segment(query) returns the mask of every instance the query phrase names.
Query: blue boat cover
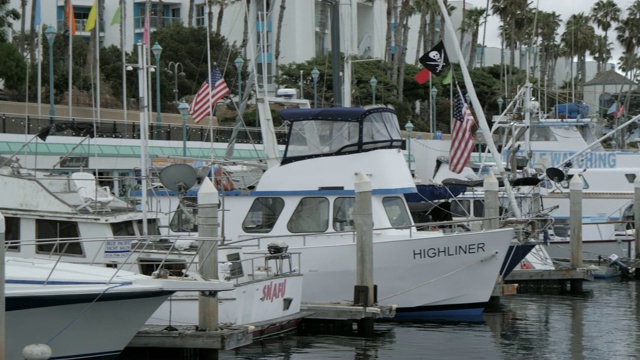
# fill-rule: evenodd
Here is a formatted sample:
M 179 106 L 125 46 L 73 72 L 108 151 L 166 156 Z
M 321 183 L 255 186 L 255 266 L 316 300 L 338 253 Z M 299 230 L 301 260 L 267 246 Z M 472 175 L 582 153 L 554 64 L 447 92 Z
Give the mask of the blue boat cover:
M 589 113 L 589 109 L 588 105 L 575 103 L 569 103 L 565 104 L 561 104 L 555 105 L 554 110 L 556 117 L 561 119 L 578 118 L 586 118 Z

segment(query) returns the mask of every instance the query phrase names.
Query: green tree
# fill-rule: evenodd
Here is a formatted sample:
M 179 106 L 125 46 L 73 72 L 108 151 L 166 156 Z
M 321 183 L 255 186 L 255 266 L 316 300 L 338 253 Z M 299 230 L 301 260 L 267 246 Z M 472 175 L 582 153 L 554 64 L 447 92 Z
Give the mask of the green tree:
M 17 9 L 9 8 L 10 0 L 0 0 L 0 43 L 3 43 L 9 41 L 7 31 L 8 28 L 12 28 L 12 20 L 18 20 L 21 18 L 20 13 Z
M 569 56 L 573 57 L 577 57 L 578 63 L 578 79 L 580 86 L 581 94 L 584 94 L 584 83 L 587 81 L 586 76 L 586 60 L 587 52 L 593 51 L 596 38 L 595 30 L 591 23 L 589 17 L 582 12 L 570 16 L 566 23 L 565 31 L 561 34 L 561 41 Z
M 26 77 L 26 72 L 27 66 L 24 58 L 16 47 L 12 44 L 4 42 L 6 43 L 0 43 L 0 77 L 4 82 L 5 89 L 18 90 L 23 89 Z

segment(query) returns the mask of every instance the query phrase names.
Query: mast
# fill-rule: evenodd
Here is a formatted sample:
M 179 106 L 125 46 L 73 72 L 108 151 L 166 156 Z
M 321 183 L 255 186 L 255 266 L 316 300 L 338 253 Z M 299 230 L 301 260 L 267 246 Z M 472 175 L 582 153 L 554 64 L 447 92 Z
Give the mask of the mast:
M 465 84 L 478 120 L 478 123 L 481 128 L 483 133 L 487 134 L 491 133 L 489 128 L 483 111 L 476 94 L 460 48 L 460 45 L 456 37 L 455 30 L 447 12 L 446 6 L 444 5 L 443 0 L 438 0 L 442 15 L 445 21 L 446 28 L 453 43 L 456 55 L 459 61 Z M 522 216 L 509 182 L 507 181 L 506 172 L 499 153 L 495 145 L 491 136 L 486 137 L 487 146 L 496 160 L 496 165 L 500 173 L 505 180 L 504 185 L 514 213 L 517 218 L 521 218 Z

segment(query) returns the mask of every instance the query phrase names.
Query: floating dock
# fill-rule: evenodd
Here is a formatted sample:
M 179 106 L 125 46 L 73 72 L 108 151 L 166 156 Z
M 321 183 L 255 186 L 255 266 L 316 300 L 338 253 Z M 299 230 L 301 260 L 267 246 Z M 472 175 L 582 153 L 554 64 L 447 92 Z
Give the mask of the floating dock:
M 176 348 L 223 350 L 229 350 L 248 345 L 254 341 L 253 334 L 259 332 L 260 328 L 252 325 L 225 327 L 215 331 L 206 331 L 200 330 L 194 325 L 180 326 L 148 325 L 141 329 L 128 345 L 127 348 Z M 363 307 L 363 306 L 335 303 L 337 304 L 301 303 L 301 311 L 296 317 L 303 323 L 307 320 L 316 322 L 339 323 L 349 326 L 355 321 L 371 320 L 394 317 L 396 309 L 395 305 Z

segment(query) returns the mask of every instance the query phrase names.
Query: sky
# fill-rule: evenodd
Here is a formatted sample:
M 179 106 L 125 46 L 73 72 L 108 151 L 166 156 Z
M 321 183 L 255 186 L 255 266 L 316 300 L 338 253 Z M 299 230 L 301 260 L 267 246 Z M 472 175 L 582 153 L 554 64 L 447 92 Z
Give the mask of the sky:
M 578 12 L 590 13 L 590 12 L 597 0 L 530 0 L 534 9 L 537 5 L 540 10 L 549 12 L 554 11 L 559 14 L 564 24 L 570 15 L 580 13 Z M 487 23 L 486 36 L 486 45 L 493 47 L 500 47 L 500 40 L 498 35 L 499 19 L 495 16 L 490 16 Z M 609 34 L 610 42 L 614 43 L 612 52 L 613 58 L 611 61 L 616 63 L 622 52 L 622 48 L 615 38 L 612 39 L 611 31 L 610 29 Z M 467 3 L 475 6 L 485 8 L 488 0 L 466 0 Z M 615 1 L 622 10 L 623 14 L 625 9 L 627 9 L 633 0 L 617 0 Z M 602 33 L 599 29 L 595 28 L 597 33 Z M 564 31 L 564 26 L 562 25 L 560 32 Z M 482 39 L 481 34 L 479 41 Z

